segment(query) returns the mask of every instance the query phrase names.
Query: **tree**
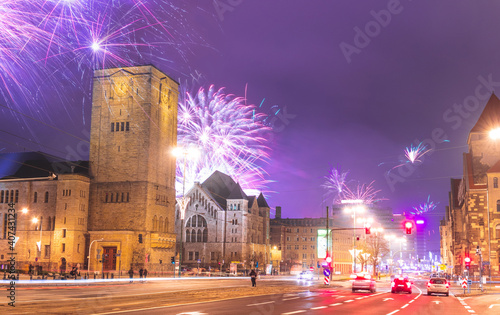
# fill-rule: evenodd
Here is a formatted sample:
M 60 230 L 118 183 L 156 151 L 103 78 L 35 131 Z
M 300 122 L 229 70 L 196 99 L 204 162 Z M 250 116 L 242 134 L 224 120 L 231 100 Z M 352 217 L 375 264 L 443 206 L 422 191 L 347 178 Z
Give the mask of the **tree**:
M 373 266 L 373 275 L 376 276 L 376 267 L 379 259 L 386 255 L 390 252 L 389 242 L 385 239 L 381 233 L 375 233 L 368 236 L 366 240 L 366 252 L 370 254 L 369 260 Z

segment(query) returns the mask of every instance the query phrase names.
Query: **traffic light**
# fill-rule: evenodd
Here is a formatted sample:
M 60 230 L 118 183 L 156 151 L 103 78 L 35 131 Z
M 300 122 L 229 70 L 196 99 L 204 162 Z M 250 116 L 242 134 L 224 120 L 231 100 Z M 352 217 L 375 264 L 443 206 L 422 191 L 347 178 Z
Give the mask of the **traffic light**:
M 471 259 L 470 257 L 465 257 L 464 260 L 466 269 L 470 269 Z
M 365 226 L 365 234 L 371 234 L 371 227 L 369 226 Z
M 143 235 L 142 234 L 138 234 L 138 241 L 139 243 L 143 243 Z
M 175 264 L 175 258 L 173 255 L 171 258 L 171 263 L 174 264 Z
M 411 230 L 413 226 L 412 222 L 408 221 L 405 224 L 405 230 L 406 234 L 411 234 Z

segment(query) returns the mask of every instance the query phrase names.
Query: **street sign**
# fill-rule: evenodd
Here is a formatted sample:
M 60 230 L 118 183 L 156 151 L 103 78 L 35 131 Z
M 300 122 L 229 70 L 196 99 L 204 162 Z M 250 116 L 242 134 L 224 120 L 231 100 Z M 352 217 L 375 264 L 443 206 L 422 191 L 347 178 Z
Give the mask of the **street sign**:
M 324 279 L 324 283 L 325 285 L 329 285 L 330 279 L 329 281 L 329 277 L 325 276 Z
M 324 269 L 323 273 L 325 277 L 329 277 L 331 272 L 330 271 L 329 269 Z
M 468 283 L 467 279 L 463 279 L 461 285 L 462 283 L 462 286 L 464 289 L 467 288 Z
M 98 247 L 97 252 L 98 253 L 100 253 L 102 249 L 99 249 Z
M 100 259 L 101 255 L 98 254 L 97 257 L 97 259 Z
M 470 279 L 467 280 L 467 284 L 469 287 L 472 283 L 472 280 Z
M 490 261 L 483 261 L 483 263 L 481 264 L 486 265 L 490 265 Z
M 199 260 L 198 258 L 197 263 L 200 264 L 201 262 L 200 258 Z
M 122 254 L 118 253 L 114 256 L 116 257 L 120 257 L 121 255 Z

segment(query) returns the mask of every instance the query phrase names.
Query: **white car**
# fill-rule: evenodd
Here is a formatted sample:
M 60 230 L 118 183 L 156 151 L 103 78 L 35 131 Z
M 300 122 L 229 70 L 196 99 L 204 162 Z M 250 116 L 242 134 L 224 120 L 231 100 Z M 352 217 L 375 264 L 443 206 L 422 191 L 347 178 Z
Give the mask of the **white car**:
M 298 275 L 298 279 L 301 280 L 305 280 L 312 281 L 314 277 L 314 274 L 312 272 L 308 271 L 303 271 Z
M 357 274 L 359 275 L 355 275 L 354 280 L 350 280 L 352 281 L 352 292 L 354 292 L 358 290 L 366 290 L 371 292 L 374 293 L 376 292 L 376 282 L 374 278 L 371 275 L 367 274 Z
M 427 286 L 427 295 L 430 295 L 434 293 L 444 294 L 449 297 L 449 287 L 450 285 L 448 281 L 444 278 L 432 278 L 428 281 Z

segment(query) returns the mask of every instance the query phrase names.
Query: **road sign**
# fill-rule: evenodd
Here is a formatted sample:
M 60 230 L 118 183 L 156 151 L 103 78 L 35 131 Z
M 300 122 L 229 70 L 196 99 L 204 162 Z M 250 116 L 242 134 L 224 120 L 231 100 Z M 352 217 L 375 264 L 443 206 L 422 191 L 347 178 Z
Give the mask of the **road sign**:
M 97 257 L 97 259 L 100 259 L 101 255 L 98 254 Z
M 490 261 L 483 261 L 483 263 L 481 264 L 486 265 L 490 265 Z
M 330 280 L 329 277 L 325 276 L 324 279 L 324 283 L 325 285 L 329 285 Z
M 469 287 L 472 283 L 472 280 L 470 279 L 467 280 L 467 284 Z
M 314 271 L 314 267 L 311 266 L 310 269 L 310 271 Z
M 467 288 L 467 282 L 469 282 L 465 279 L 463 279 L 462 282 L 462 286 L 464 289 Z
M 323 271 L 323 273 L 325 277 L 329 277 L 331 272 L 330 271 L 330 270 L 325 268 Z

